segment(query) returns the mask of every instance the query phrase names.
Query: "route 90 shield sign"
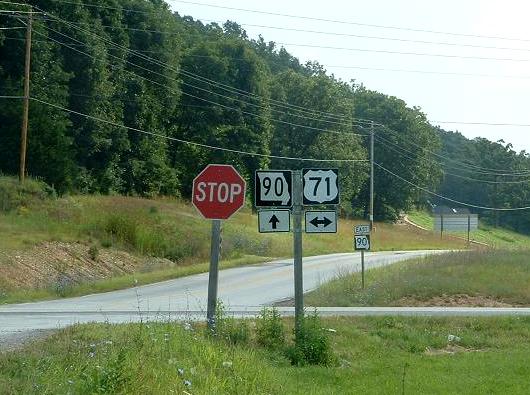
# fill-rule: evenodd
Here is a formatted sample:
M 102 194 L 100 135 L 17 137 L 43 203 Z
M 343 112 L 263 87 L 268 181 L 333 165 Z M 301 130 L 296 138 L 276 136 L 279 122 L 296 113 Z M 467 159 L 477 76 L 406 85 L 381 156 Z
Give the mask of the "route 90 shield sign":
M 303 169 L 302 173 L 303 183 L 303 205 L 318 205 L 322 204 L 327 205 L 339 205 L 338 169 Z
M 292 207 L 292 172 L 288 170 L 259 170 L 255 172 L 255 207 Z
M 370 236 L 368 235 L 355 235 L 354 238 L 354 247 L 356 251 L 359 250 L 370 250 Z

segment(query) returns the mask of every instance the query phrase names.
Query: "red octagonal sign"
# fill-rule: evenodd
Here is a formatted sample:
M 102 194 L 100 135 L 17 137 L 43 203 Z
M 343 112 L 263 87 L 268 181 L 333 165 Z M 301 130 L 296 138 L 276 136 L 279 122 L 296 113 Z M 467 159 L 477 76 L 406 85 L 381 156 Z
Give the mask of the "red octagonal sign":
M 210 164 L 193 180 L 193 192 L 192 203 L 202 215 L 205 219 L 227 219 L 240 209 L 245 204 L 246 182 L 232 166 L 228 165 Z

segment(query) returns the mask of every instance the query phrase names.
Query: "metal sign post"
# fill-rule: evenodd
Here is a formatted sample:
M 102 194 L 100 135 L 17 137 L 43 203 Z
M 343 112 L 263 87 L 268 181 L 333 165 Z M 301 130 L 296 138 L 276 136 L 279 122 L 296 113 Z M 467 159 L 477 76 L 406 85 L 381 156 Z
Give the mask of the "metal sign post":
M 294 283 L 295 305 L 295 335 L 297 339 L 299 338 L 304 313 L 303 290 L 303 278 L 302 255 L 302 217 L 303 213 L 302 196 L 302 185 L 301 170 L 293 171 L 293 244 L 294 266 Z
M 366 288 L 365 287 L 365 251 L 370 250 L 370 225 L 356 225 L 354 229 L 354 250 L 361 250 L 361 267 L 362 289 Z
M 222 221 L 213 219 L 212 222 L 211 247 L 211 252 L 209 274 L 207 309 L 207 323 L 210 331 L 215 331 L 215 317 L 217 300 L 218 280 L 218 268 L 220 256 L 221 235 Z
M 364 254 L 364 250 L 361 250 L 361 263 L 362 281 L 362 289 L 366 288 L 365 287 L 365 263 Z

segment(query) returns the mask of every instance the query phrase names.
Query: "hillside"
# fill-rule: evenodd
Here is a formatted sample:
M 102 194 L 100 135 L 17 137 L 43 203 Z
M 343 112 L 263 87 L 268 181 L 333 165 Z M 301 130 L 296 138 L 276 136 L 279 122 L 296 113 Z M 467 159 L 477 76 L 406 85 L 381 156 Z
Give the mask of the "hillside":
M 115 196 L 73 196 L 58 198 L 49 192 L 49 188 L 41 182 L 29 180 L 21 187 L 14 178 L 0 177 L 0 206 L 6 208 L 0 211 L 0 283 L 0 301 L 26 300 L 83 294 L 133 286 L 208 270 L 210 222 L 201 218 L 189 203 L 180 200 L 167 198 L 151 199 Z M 273 258 L 292 256 L 292 236 L 283 234 L 258 234 L 256 216 L 248 207 L 223 224 L 222 262 L 221 268 L 258 262 Z M 466 249 L 465 242 L 456 240 L 441 240 L 435 235 L 404 224 L 395 225 L 378 223 L 373 238 L 373 250 L 444 249 Z M 305 256 L 339 252 L 352 252 L 352 227 L 357 221 L 341 219 L 338 235 L 304 235 L 304 252 Z
M 478 230 L 471 232 L 470 238 L 474 241 L 486 244 L 491 247 L 503 249 L 530 249 L 530 237 L 501 227 L 495 227 L 484 222 L 480 221 Z M 415 210 L 408 214 L 408 219 L 414 223 L 426 229 L 430 230 L 434 229 L 434 222 L 433 217 L 424 211 Z M 445 237 L 451 238 L 455 236 L 467 240 L 467 232 L 452 232 L 445 233 Z

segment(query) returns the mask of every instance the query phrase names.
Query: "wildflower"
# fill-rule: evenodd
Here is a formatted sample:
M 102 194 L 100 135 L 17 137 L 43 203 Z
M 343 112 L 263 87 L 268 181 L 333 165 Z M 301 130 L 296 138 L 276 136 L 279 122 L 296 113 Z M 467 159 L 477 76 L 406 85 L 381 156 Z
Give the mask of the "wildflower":
M 182 368 L 178 368 L 177 370 L 179 375 L 182 376 L 183 376 L 184 372 L 184 369 Z
M 192 384 L 190 380 L 184 380 L 184 385 L 189 388 L 189 386 L 190 388 Z

